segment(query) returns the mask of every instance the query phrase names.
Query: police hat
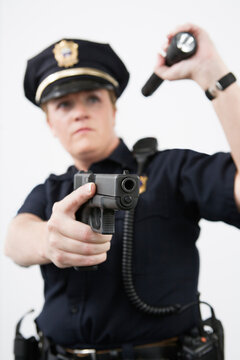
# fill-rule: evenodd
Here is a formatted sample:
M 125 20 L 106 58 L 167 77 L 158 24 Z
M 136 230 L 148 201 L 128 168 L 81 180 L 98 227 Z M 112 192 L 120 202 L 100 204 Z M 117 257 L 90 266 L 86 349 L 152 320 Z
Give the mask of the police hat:
M 129 74 L 124 64 L 118 56 L 108 44 L 98 43 L 84 40 L 72 39 L 64 39 L 55 43 L 28 61 L 24 81 L 24 86 L 25 96 L 33 103 L 38 106 L 51 99 L 57 98 L 65 95 L 83 90 L 91 90 L 100 88 L 113 89 L 117 98 L 121 95 L 127 85 L 129 78 Z

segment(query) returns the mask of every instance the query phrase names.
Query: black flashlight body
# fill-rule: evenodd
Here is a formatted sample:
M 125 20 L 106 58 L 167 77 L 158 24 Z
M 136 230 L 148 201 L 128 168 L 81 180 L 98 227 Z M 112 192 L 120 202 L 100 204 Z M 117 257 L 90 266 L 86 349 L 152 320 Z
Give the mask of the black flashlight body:
M 188 58 L 192 56 L 196 52 L 197 48 L 197 43 L 196 39 L 192 33 L 186 32 L 178 32 L 172 39 L 167 49 L 165 60 L 165 65 L 170 66 L 180 61 Z M 142 93 L 145 97 L 152 95 L 157 88 L 161 85 L 164 80 L 158 76 L 154 73 L 153 73 L 142 88 Z

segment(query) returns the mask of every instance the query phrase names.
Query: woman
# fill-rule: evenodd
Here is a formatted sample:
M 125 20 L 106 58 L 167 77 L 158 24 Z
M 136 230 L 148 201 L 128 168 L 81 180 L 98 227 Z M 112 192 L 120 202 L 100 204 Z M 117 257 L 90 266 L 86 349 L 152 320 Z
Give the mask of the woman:
M 73 354 L 87 358 L 125 358 L 178 359 L 179 338 L 199 322 L 198 306 L 190 306 L 187 311 L 178 311 L 183 307 L 198 300 L 197 288 L 199 265 L 198 253 L 195 244 L 199 234 L 199 219 L 204 218 L 215 221 L 219 219 L 240 228 L 240 218 L 238 210 L 240 206 L 239 174 L 240 162 L 239 148 L 240 112 L 240 93 L 238 85 L 234 81 L 222 90 L 215 89 L 215 82 L 222 79 L 229 71 L 205 31 L 191 24 L 178 27 L 169 35 L 166 49 L 174 35 L 181 31 L 189 31 L 196 37 L 198 45 L 197 53 L 191 58 L 169 67 L 165 66 L 164 58 L 160 55 L 154 72 L 163 79 L 173 80 L 189 78 L 199 84 L 204 91 L 212 94 L 213 105 L 228 139 L 231 149 L 231 154 L 218 153 L 211 156 L 187 150 L 173 150 L 157 152 L 144 171 L 146 187 L 139 198 L 134 221 L 133 275 L 135 290 L 146 306 L 155 309 L 175 305 L 164 317 L 154 316 L 151 311 L 139 310 L 128 297 L 122 283 L 121 262 L 123 227 L 123 214 L 120 210 L 116 216 L 116 232 L 113 237 L 95 233 L 89 226 L 75 220 L 75 213 L 95 192 L 95 185 L 90 183 L 73 191 L 73 177 L 77 170 L 90 170 L 96 173 L 121 173 L 125 169 L 137 173 L 137 162 L 122 140 L 118 138 L 114 130 L 116 110 L 115 99 L 119 97 L 127 85 L 129 75 L 123 63 L 108 45 L 78 40 L 63 40 L 51 46 L 29 61 L 26 72 L 24 85 L 27 98 L 45 111 L 49 127 L 72 157 L 74 164 L 65 174 L 59 176 L 51 175 L 44 184 L 37 186 L 28 197 L 10 226 L 6 243 L 6 254 L 21 266 L 40 264 L 45 284 L 45 303 L 42 311 L 36 321 L 39 328 L 51 345 L 46 351 L 46 359 L 55 359 L 59 355 L 71 359 Z M 75 271 L 73 267 L 94 265 L 101 264 L 96 272 Z

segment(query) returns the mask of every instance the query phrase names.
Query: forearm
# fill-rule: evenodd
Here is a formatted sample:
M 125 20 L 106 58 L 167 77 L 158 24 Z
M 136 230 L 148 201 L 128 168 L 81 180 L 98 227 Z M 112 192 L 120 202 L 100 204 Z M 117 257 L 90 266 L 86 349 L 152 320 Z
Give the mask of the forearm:
M 236 204 L 240 212 L 240 147 L 240 140 L 239 136 L 240 132 L 240 87 L 235 83 L 226 88 L 223 92 L 219 92 L 218 96 L 212 102 L 217 115 L 222 126 L 229 144 L 231 150 L 231 154 L 237 169 L 234 186 L 234 195 Z
M 43 221 L 37 216 L 27 213 L 18 215 L 10 224 L 5 247 L 5 252 L 13 261 L 22 266 L 28 266 L 36 264 L 43 264 L 52 263 L 60 268 L 65 268 L 75 266 L 88 266 L 100 264 L 106 260 L 107 252 L 110 248 L 111 235 L 105 235 L 94 232 L 89 225 L 76 221 L 75 215 L 77 210 L 94 195 L 96 188 L 94 183 L 87 183 L 74 191 L 60 201 L 55 203 L 52 209 L 52 214 L 50 218 L 47 222 Z
M 215 99 L 212 100 L 212 104 L 220 122 L 230 147 L 231 154 L 237 170 L 235 178 L 234 189 L 234 196 L 236 204 L 240 212 L 240 150 L 240 140 L 239 136 L 240 132 L 240 88 L 236 82 L 227 87 L 224 91 L 217 91 L 217 95 Z M 215 71 L 210 71 L 209 74 L 204 73 L 209 76 L 203 76 L 198 78 L 198 81 L 195 79 L 204 91 L 209 88 L 213 88 L 216 81 L 224 76 L 230 72 L 225 65 L 220 61 L 215 61 Z
M 240 88 L 236 82 L 222 91 L 217 91 L 217 95 L 216 98 L 212 100 L 212 104 L 221 124 L 230 147 L 233 159 L 239 172 L 240 169 L 240 140 L 239 136 L 240 132 Z M 219 58 L 217 53 L 209 62 L 206 61 L 202 66 L 201 71 L 195 73 L 193 78 L 199 85 L 203 91 L 205 91 L 210 88 L 215 88 L 215 83 L 230 71 L 220 58 Z
M 10 224 L 8 231 L 6 240 L 5 245 L 5 254 L 13 260 L 16 264 L 23 266 L 30 266 L 36 264 L 45 264 L 51 261 L 45 257 L 44 252 L 44 245 L 46 241 L 47 233 L 47 222 L 43 221 L 35 215 L 29 214 L 20 214 L 14 218 Z
M 228 141 L 233 159 L 237 168 L 238 172 L 240 172 L 240 136 L 239 138 L 240 130 L 240 88 L 235 82 L 222 92 L 219 92 L 217 98 L 212 101 L 215 110 L 217 114 L 222 126 Z

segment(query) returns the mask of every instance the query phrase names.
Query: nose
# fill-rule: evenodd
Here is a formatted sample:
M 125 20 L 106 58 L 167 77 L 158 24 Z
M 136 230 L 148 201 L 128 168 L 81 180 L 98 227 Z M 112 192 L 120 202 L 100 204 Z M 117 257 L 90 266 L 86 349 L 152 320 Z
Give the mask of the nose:
M 88 114 L 87 108 L 82 101 L 78 100 L 79 101 L 76 101 L 74 108 L 74 115 L 73 113 L 74 119 L 75 121 L 79 121 L 83 120 L 88 119 L 89 115 Z

